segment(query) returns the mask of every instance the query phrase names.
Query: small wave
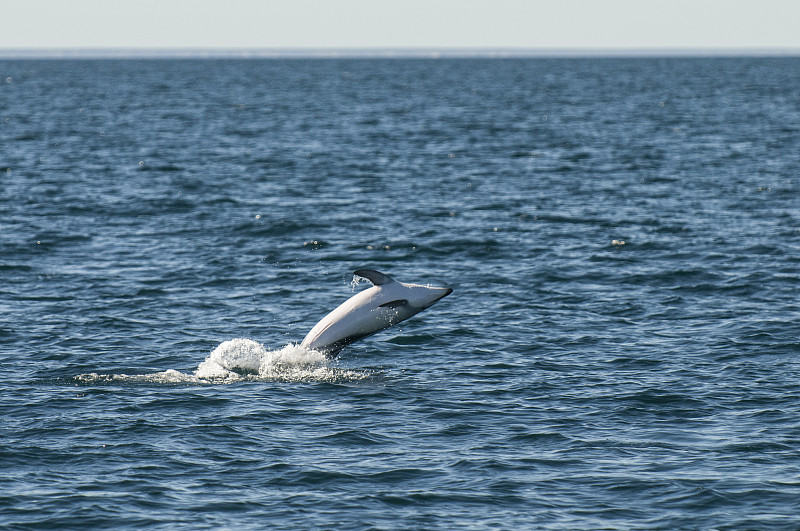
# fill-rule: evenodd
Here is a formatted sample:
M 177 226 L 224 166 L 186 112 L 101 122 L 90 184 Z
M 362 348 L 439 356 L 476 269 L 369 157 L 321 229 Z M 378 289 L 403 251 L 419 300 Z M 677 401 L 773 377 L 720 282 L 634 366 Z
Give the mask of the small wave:
M 233 383 L 243 381 L 318 382 L 338 382 L 362 380 L 371 377 L 370 371 L 350 370 L 332 366 L 333 361 L 326 358 L 322 353 L 291 344 L 277 350 L 267 350 L 262 344 L 250 339 L 238 338 L 222 342 L 213 350 L 191 375 L 172 369 L 156 373 L 136 375 L 119 374 L 103 375 L 95 373 L 82 374 L 75 377 L 75 382 L 87 384 L 114 383 L 199 384 Z

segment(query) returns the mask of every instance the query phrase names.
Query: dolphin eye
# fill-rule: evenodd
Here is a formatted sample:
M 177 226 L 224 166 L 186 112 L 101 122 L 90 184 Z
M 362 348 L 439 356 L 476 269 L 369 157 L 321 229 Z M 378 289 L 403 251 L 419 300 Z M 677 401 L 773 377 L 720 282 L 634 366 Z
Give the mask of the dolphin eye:
M 396 308 L 407 305 L 409 301 L 405 299 L 398 299 L 400 300 L 395 300 L 384 303 L 378 306 L 378 307 L 383 308 Z

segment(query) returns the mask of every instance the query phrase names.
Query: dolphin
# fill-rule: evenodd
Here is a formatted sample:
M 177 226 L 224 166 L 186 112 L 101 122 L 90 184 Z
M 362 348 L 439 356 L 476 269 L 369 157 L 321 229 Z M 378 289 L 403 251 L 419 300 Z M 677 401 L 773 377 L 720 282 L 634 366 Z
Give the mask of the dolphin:
M 366 278 L 373 286 L 353 296 L 327 315 L 312 328 L 301 343 L 302 347 L 322 352 L 329 358 L 335 357 L 343 347 L 407 319 L 424 310 L 452 292 L 452 288 L 434 287 L 398 282 L 387 275 L 374 270 L 362 269 L 354 272 L 354 276 Z

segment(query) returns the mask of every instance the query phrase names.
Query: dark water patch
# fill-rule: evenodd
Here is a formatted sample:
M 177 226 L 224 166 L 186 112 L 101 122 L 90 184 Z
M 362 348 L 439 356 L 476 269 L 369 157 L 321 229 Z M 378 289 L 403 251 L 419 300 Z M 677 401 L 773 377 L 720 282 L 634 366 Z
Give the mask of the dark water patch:
M 538 446 L 560 446 L 571 441 L 571 439 L 559 433 L 527 433 L 523 434 L 519 434 L 509 438 L 509 442 L 513 442 L 530 444 L 534 444 Z
M 35 270 L 35 268 L 27 264 L 20 264 L 0 263 L 0 272 L 30 272 Z
M 356 447 L 378 445 L 383 445 L 391 442 L 391 439 L 362 429 L 363 430 L 347 430 L 324 436 L 317 439 L 317 442 L 323 445 L 338 445 Z
M 420 334 L 414 335 L 402 334 L 404 335 L 399 335 L 387 340 L 387 342 L 396 345 L 406 346 L 409 345 L 425 345 L 430 343 L 439 337 L 431 334 Z

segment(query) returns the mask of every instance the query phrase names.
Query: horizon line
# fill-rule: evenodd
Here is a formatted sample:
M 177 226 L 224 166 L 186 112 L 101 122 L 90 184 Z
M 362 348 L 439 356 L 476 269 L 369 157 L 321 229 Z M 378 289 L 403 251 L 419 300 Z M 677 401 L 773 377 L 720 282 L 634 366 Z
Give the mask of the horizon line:
M 489 47 L 342 47 L 338 48 L 292 47 L 230 48 L 214 47 L 100 47 L 22 48 L 0 48 L 0 58 L 5 59 L 158 58 L 251 58 L 255 59 L 284 58 L 522 58 L 665 57 L 775 57 L 800 56 L 800 48 L 760 47 L 611 47 L 604 48 L 584 47 L 493 48 Z

